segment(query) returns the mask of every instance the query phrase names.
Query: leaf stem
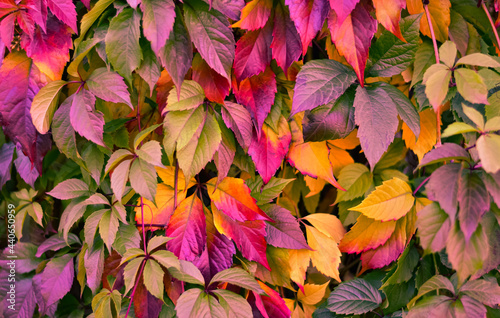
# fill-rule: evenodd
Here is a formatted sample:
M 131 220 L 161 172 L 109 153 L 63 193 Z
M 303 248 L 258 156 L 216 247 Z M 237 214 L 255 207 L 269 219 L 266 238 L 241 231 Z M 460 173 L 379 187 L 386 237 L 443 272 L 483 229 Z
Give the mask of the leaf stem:
M 140 199 L 141 205 L 140 203 L 141 209 L 141 217 L 142 227 L 143 243 L 143 247 L 144 251 L 146 254 L 147 256 L 146 239 L 145 229 L 144 220 L 144 208 L 143 199 L 141 195 Z
M 431 19 L 431 16 L 428 7 L 428 1 L 424 1 L 424 8 L 426 16 L 430 31 L 433 44 L 436 62 L 438 64 L 440 63 L 439 54 L 436 38 Z
M 173 209 L 175 212 L 178 202 L 177 203 L 178 198 L 177 196 L 178 188 L 178 183 L 179 165 L 177 159 L 175 158 L 175 164 L 174 183 L 174 204 Z
M 426 183 L 427 183 L 431 176 L 429 176 L 423 180 L 418 186 L 413 193 L 413 196 L 417 195 L 416 194 L 422 186 Z
M 481 5 L 489 21 L 496 39 L 497 45 L 497 49 L 500 50 L 500 40 L 499 35 L 496 28 L 491 16 L 487 7 L 486 6 L 484 1 L 482 1 Z
M 130 297 L 130 301 L 125 317 L 126 318 L 128 317 L 133 300 L 135 293 L 144 269 L 146 261 L 146 259 L 144 259 L 141 265 L 141 266 L 138 277 L 135 283 L 132 293 Z

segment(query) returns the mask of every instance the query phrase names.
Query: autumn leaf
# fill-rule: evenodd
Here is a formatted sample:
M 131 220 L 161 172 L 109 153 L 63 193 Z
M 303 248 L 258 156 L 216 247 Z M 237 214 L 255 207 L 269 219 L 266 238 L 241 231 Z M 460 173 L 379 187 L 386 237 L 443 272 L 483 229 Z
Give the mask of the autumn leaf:
M 432 24 L 435 34 L 437 40 L 441 42 L 445 42 L 448 38 L 448 28 L 450 24 L 450 10 L 451 4 L 449 0 L 436 0 L 434 1 L 429 1 L 428 8 L 430 13 Z M 423 5 L 421 1 L 417 0 L 407 0 L 407 9 L 410 14 L 414 14 L 423 13 L 424 11 Z M 426 17 L 423 17 L 420 22 L 420 29 L 423 34 L 429 37 L 431 37 L 430 29 Z
M 241 16 L 240 20 L 232 25 L 233 29 L 237 27 L 251 31 L 263 28 L 270 16 L 272 7 L 273 4 L 271 0 L 253 0 L 248 2 L 245 7 L 241 11 Z

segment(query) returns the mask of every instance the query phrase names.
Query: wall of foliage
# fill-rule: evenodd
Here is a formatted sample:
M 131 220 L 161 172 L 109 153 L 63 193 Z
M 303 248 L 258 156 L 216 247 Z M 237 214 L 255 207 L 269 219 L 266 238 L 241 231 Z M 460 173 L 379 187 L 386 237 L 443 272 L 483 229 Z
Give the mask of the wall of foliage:
M 447 0 L 0 0 L 0 214 L 0 246 L 0 317 L 244 317 L 427 317 L 500 317 L 500 287 L 500 78 L 498 1 Z M 14 283 L 10 265 L 15 255 Z M 9 292 L 15 288 L 14 305 Z

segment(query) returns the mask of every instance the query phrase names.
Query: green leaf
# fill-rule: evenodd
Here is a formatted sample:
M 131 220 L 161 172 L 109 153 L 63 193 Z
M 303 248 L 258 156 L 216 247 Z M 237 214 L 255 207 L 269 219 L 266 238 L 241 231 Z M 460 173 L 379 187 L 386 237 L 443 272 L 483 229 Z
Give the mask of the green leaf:
M 347 191 L 339 191 L 337 194 L 336 203 L 344 201 L 349 201 L 362 196 L 366 193 L 373 183 L 373 178 L 371 173 L 368 168 L 364 165 L 358 163 L 354 163 L 347 166 L 342 169 L 338 177 L 338 183 Z
M 118 230 L 119 225 L 119 221 L 115 215 L 111 213 L 110 209 L 103 214 L 101 219 L 99 223 L 99 231 L 100 235 L 107 247 L 109 252 L 111 253 L 111 247 L 116 237 L 116 234 Z
M 453 285 L 448 278 L 441 275 L 435 275 L 430 279 L 425 282 L 419 289 L 418 294 L 407 304 L 410 309 L 416 301 L 421 297 L 426 294 L 432 291 L 443 290 L 441 289 L 447 290 L 453 294 L 455 294 L 455 289 Z
M 179 94 L 177 94 L 177 88 L 174 86 L 171 90 L 168 97 L 167 101 L 167 105 L 164 111 L 176 111 L 192 109 L 197 107 L 203 103 L 205 96 L 204 90 L 197 82 L 190 80 L 185 80 L 179 90 Z
M 456 65 L 464 64 L 476 66 L 487 67 L 497 68 L 500 67 L 500 63 L 498 62 L 489 55 L 480 53 L 472 53 L 461 58 L 457 61 Z
M 212 69 L 229 80 L 231 80 L 231 69 L 235 54 L 235 42 L 233 34 L 228 21 L 221 13 L 215 10 L 210 10 L 209 5 L 199 0 L 185 1 L 184 12 L 185 22 L 193 43 L 202 57 Z
M 495 134 L 485 134 L 480 136 L 476 142 L 476 148 L 484 170 L 490 173 L 495 173 L 500 170 L 500 136 Z
M 151 43 L 152 50 L 156 53 L 164 46 L 173 28 L 174 21 L 176 14 L 174 0 L 143 0 L 141 3 L 141 9 L 143 13 L 143 31 L 144 35 Z
M 181 267 L 180 263 L 178 259 L 172 252 L 163 250 L 159 250 L 151 255 L 157 262 L 168 269 L 174 268 L 180 271 L 180 267 Z
M 263 293 L 263 291 L 253 276 L 252 276 L 246 271 L 240 268 L 230 268 L 222 271 L 216 274 L 212 279 L 209 284 L 209 286 L 215 283 L 220 282 L 225 282 L 242 287 L 243 288 L 259 293 Z
M 209 317 L 220 318 L 227 317 L 224 309 L 217 301 L 214 297 L 197 288 L 193 288 L 183 293 L 179 298 L 177 302 L 176 309 L 177 315 L 179 318 L 202 317 Z
M 130 83 L 131 83 L 132 79 L 131 73 L 140 66 L 142 58 L 142 52 L 139 44 L 140 32 L 140 16 L 138 12 L 130 8 L 125 8 L 123 11 L 111 20 L 108 32 L 105 39 L 107 56 L 114 69 Z
M 369 55 L 370 59 L 367 66 L 368 76 L 379 77 L 388 77 L 399 74 L 407 68 L 413 60 L 417 51 L 419 40 L 419 29 L 421 14 L 406 16 L 400 21 L 399 26 L 403 37 L 407 42 L 403 42 L 386 29 L 377 40 L 370 48 Z
M 180 264 L 180 270 L 174 267 L 170 267 L 169 270 L 170 274 L 175 278 L 182 281 L 203 286 L 205 286 L 205 280 L 203 276 L 197 267 L 190 262 L 182 260 L 179 260 Z
M 462 109 L 464 113 L 480 130 L 484 130 L 485 123 L 483 115 L 473 107 L 470 107 L 462 103 Z
M 142 249 L 138 248 L 132 248 L 128 250 L 127 250 L 123 256 L 121 262 L 120 261 L 120 266 L 126 262 L 134 258 L 145 255 L 145 253 Z
M 126 85 L 124 82 L 122 77 L 113 71 L 109 71 L 106 67 L 99 68 L 94 70 L 87 80 L 86 83 L 90 91 L 95 95 L 103 100 L 115 103 L 124 103 L 128 105 L 133 111 L 134 108 L 131 102 L 129 93 Z
M 173 154 L 176 148 L 180 149 L 186 146 L 191 140 L 195 134 L 199 126 L 203 124 L 205 116 L 205 113 L 202 106 L 195 109 L 183 111 L 169 112 L 165 115 L 164 122 L 164 128 L 165 136 L 163 141 L 163 145 L 166 153 L 170 161 L 173 157 Z
M 141 77 L 148 85 L 150 89 L 150 96 L 152 96 L 155 89 L 155 86 L 159 79 L 161 75 L 161 67 L 156 55 L 150 48 L 150 43 L 142 39 L 140 42 L 143 55 L 143 60 L 140 67 L 136 71 Z
M 455 43 L 451 41 L 447 41 L 441 45 L 439 49 L 439 55 L 440 59 L 444 64 L 450 68 L 454 67 L 456 57 L 457 55 L 457 49 Z
M 94 241 L 95 235 L 97 231 L 99 224 L 100 221 L 103 215 L 106 211 L 109 211 L 109 209 L 104 209 L 93 212 L 85 221 L 84 228 L 84 233 L 85 241 L 90 249 L 92 249 Z
M 136 277 L 138 272 L 141 265 L 144 260 L 144 256 L 140 256 L 131 260 L 125 267 L 123 273 L 125 286 L 125 290 L 124 295 L 126 295 L 132 288 L 136 282 Z M 122 262 L 123 264 L 123 260 L 122 258 Z
M 247 300 L 241 296 L 230 291 L 221 289 L 217 289 L 212 291 L 218 298 L 220 304 L 225 310 L 228 317 L 241 318 L 246 318 L 252 316 L 252 309 Z
M 74 47 L 77 48 L 84 38 L 87 32 L 94 23 L 101 15 L 107 8 L 111 4 L 116 0 L 99 0 L 92 8 L 92 9 L 83 16 L 81 20 L 80 27 L 80 36 L 74 42 Z M 76 77 L 78 76 L 78 74 L 74 75 L 70 73 L 72 75 Z
M 439 147 L 432 150 L 425 155 L 419 165 L 421 167 L 432 164 L 444 161 L 453 160 L 463 160 L 467 161 L 470 160 L 469 155 L 465 149 L 460 146 L 456 144 L 452 143 L 444 143 Z
M 279 196 L 285 187 L 291 182 L 296 179 L 284 179 L 273 177 L 271 179 L 266 185 L 263 184 L 263 180 L 260 176 L 256 176 L 255 178 L 249 179 L 245 182 L 251 191 L 251 196 L 257 200 L 256 204 L 259 205 L 268 203 Z
M 451 225 L 451 222 L 447 214 L 441 209 L 437 203 L 433 202 L 425 207 L 420 211 L 418 212 L 417 225 L 418 230 L 417 234 L 420 239 L 420 244 L 426 251 L 439 252 L 446 246 L 446 242 Z
M 186 187 L 191 178 L 202 170 L 208 162 L 212 160 L 213 156 L 218 149 L 222 138 L 220 129 L 216 119 L 213 115 L 206 113 L 204 123 L 198 127 L 191 140 L 181 149 L 177 143 L 177 157 L 179 161 L 179 166 L 185 174 Z
M 483 279 L 478 279 L 476 280 L 470 280 L 466 283 L 460 288 L 460 292 L 469 296 L 475 299 L 488 306 L 493 307 L 500 303 L 500 287 L 498 283 Z
M 460 68 L 455 70 L 454 74 L 456 82 L 458 92 L 462 95 L 464 99 L 472 103 L 484 104 L 488 104 L 487 97 L 488 91 L 486 85 L 483 80 L 481 76 L 475 71 L 463 68 Z
M 155 260 L 149 259 L 146 262 L 144 269 L 144 284 L 149 292 L 154 296 L 163 301 L 164 288 L 163 279 L 164 274 L 163 270 L 159 264 Z
M 452 74 L 451 70 L 446 66 L 442 64 L 435 64 L 430 67 L 426 70 L 422 83 L 426 85 L 425 92 L 428 98 L 429 102 L 433 107 L 435 111 L 438 111 L 446 96 L 448 92 L 450 79 Z
M 453 302 L 452 298 L 447 296 L 439 295 L 426 298 L 423 300 L 416 306 L 410 309 L 410 311 L 406 317 L 407 318 L 430 317 L 455 317 L 453 307 L 452 309 Z
M 393 284 L 400 284 L 408 281 L 413 277 L 413 272 L 419 261 L 420 256 L 413 244 L 410 244 L 401 255 L 398 259 L 396 266 L 394 270 L 390 272 L 390 276 L 386 276 L 384 283 L 381 288 L 383 288 Z
M 71 228 L 77 220 L 78 220 L 82 217 L 86 209 L 87 205 L 85 202 L 80 199 L 74 199 L 66 208 L 61 216 L 61 218 L 58 231 L 63 233 L 63 236 L 66 242 L 68 241 L 68 234 Z
M 111 176 L 111 187 L 116 198 L 119 202 L 122 199 L 127 181 L 129 178 L 129 173 L 131 164 L 133 159 L 128 159 L 121 162 L 114 170 Z
M 150 164 L 154 166 L 163 167 L 164 167 L 161 161 L 162 152 L 161 151 L 161 147 L 158 141 L 154 140 L 152 140 L 142 145 L 140 149 L 136 150 L 136 154 L 137 154 L 139 158 Z
M 166 243 L 172 239 L 173 238 L 162 236 L 154 236 L 154 237 L 150 239 L 147 245 L 147 252 L 150 253 L 156 248 L 166 244 Z
M 134 149 L 137 149 L 142 141 L 152 132 L 156 129 L 162 125 L 160 124 L 157 124 L 150 126 L 147 128 L 138 133 L 134 139 Z
M 328 309 L 338 314 L 362 314 L 370 311 L 380 306 L 382 299 L 379 291 L 366 281 L 362 279 L 355 279 L 348 282 L 340 284 L 330 295 L 328 299 Z
M 58 80 L 49 83 L 41 89 L 35 96 L 32 103 L 30 111 L 33 123 L 38 132 L 42 134 L 46 134 L 50 128 L 53 116 L 59 101 L 59 97 L 61 90 L 67 82 L 62 80 Z
M 133 248 L 139 248 L 141 239 L 139 232 L 136 227 L 136 226 L 131 224 L 127 225 L 123 224 L 120 224 L 119 230 L 116 237 L 113 247 L 120 255 L 124 255 L 127 251 Z
M 424 75 L 427 69 L 436 62 L 435 57 L 433 46 L 429 41 L 424 40 L 419 46 L 415 55 L 413 75 L 412 74 L 412 79 L 410 87 L 412 87 L 419 82 L 423 80 Z
M 467 124 L 463 122 L 453 122 L 444 130 L 441 136 L 443 138 L 449 137 L 454 135 L 472 132 L 478 132 L 478 129 Z
M 133 162 L 130 169 L 130 182 L 133 189 L 139 194 L 152 202 L 155 202 L 155 198 L 157 186 L 157 181 L 156 172 L 153 165 L 150 164 L 140 158 L 136 158 Z
M 103 168 L 104 162 L 104 155 L 95 144 L 91 143 L 87 147 L 82 154 L 82 159 L 84 160 L 86 168 L 90 173 L 92 177 L 96 182 L 98 184 L 100 184 L 101 173 Z

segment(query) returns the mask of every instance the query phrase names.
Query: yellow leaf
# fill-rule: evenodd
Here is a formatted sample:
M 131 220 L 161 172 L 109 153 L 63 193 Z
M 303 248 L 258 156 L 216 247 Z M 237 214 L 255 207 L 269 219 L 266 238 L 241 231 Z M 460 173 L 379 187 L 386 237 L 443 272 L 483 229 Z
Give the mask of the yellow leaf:
M 410 186 L 404 181 L 396 177 L 392 179 L 384 182 L 379 186 L 358 205 L 349 209 L 363 213 L 367 217 L 377 220 L 385 221 L 396 220 L 404 216 L 411 208 L 413 206 L 414 200 Z
M 325 294 L 327 288 L 330 282 L 329 281 L 322 285 L 309 284 L 305 284 L 303 290 L 305 291 L 299 290 L 297 296 L 297 297 L 300 302 L 307 305 L 314 305 L 320 302 L 323 298 Z
M 342 252 L 351 253 L 360 253 L 367 250 L 374 249 L 382 245 L 390 238 L 396 227 L 396 221 L 390 221 L 386 222 L 376 221 L 361 214 L 357 219 L 357 221 L 351 229 L 345 235 L 340 243 L 339 247 Z
M 357 136 L 357 129 L 354 129 L 349 135 L 342 139 L 330 140 L 327 142 L 334 146 L 343 149 L 348 149 L 350 150 L 355 148 L 360 145 L 360 142 Z
M 316 179 L 305 175 L 304 179 L 310 191 L 306 196 L 306 198 L 313 196 L 321 192 L 323 189 L 326 183 L 326 181 L 320 178 L 316 178 Z
M 306 318 L 304 311 L 302 310 L 300 306 L 296 306 L 292 313 L 291 318 Z
M 155 198 L 156 204 L 144 198 L 143 197 L 144 209 L 143 207 L 144 221 L 144 225 L 155 224 L 167 225 L 174 211 L 174 189 L 168 185 L 162 184 L 158 184 Z M 135 220 L 140 224 L 142 224 L 141 208 L 136 206 L 135 210 L 136 214 Z M 177 203 L 179 203 L 185 199 L 186 192 L 179 190 L 177 196 Z M 152 229 L 158 228 L 160 227 L 152 227 Z
M 158 175 L 166 185 L 170 186 L 173 190 L 174 189 L 175 181 L 175 167 L 171 166 L 168 166 L 163 168 L 159 167 L 155 167 L 156 171 Z M 190 188 L 191 187 L 196 185 L 196 181 L 193 177 L 190 181 L 187 187 L 185 189 L 185 178 L 183 173 L 181 169 L 179 169 L 178 176 L 178 189 L 179 191 Z
M 436 137 L 437 133 L 436 126 L 437 124 L 436 115 L 432 108 L 429 108 L 419 113 L 420 119 L 420 124 L 421 128 L 420 133 L 418 140 L 415 139 L 415 136 L 408 126 L 404 122 L 402 126 L 403 134 L 402 136 L 405 143 L 408 148 L 413 150 L 413 151 L 418 157 L 420 162 L 426 153 L 433 149 L 433 148 L 436 143 Z
M 332 168 L 332 170 L 334 175 L 338 176 L 341 170 L 345 167 L 349 165 L 354 163 L 354 161 L 350 155 L 346 150 L 341 149 L 331 145 L 330 149 L 329 158 Z
M 303 218 L 310 222 L 315 228 L 325 235 L 333 239 L 338 243 L 340 242 L 344 235 L 346 231 L 341 222 L 336 216 L 330 214 L 322 213 L 315 213 L 307 216 Z
M 301 288 L 304 284 L 306 273 L 308 267 L 310 262 L 310 257 L 309 250 L 304 249 L 296 250 L 291 249 L 289 252 L 290 276 L 292 281 L 294 281 Z
M 448 29 L 451 21 L 450 16 L 450 9 L 451 5 L 450 0 L 430 0 L 428 7 L 430 14 L 432 23 L 436 38 L 440 42 L 445 42 L 448 38 Z M 421 0 L 407 0 L 407 9 L 410 14 L 416 14 L 423 13 L 424 11 L 423 5 Z M 420 29 L 422 33 L 430 38 L 431 36 L 430 30 L 427 18 L 424 13 L 420 21 Z
M 297 302 L 293 299 L 285 298 L 282 299 L 284 300 L 286 305 L 289 309 L 291 311 L 293 311 L 295 306 L 295 302 Z
M 309 252 L 313 265 L 322 273 L 337 280 L 339 282 L 341 282 L 338 269 L 340 262 L 341 253 L 335 240 L 325 235 L 315 228 L 310 226 L 306 226 L 307 239 L 309 246 L 314 250 Z

